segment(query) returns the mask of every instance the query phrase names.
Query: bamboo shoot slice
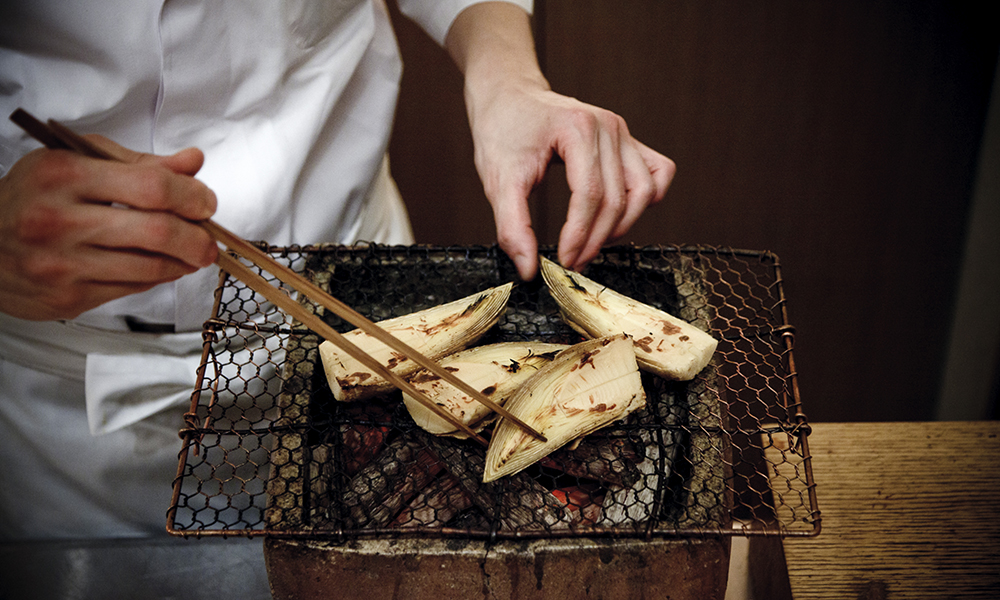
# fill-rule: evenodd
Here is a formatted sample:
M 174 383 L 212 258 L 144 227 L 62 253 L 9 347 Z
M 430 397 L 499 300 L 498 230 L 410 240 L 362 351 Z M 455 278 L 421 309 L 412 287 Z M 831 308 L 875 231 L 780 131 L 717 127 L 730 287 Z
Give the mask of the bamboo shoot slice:
M 625 296 L 577 273 L 569 271 L 552 261 L 541 256 L 542 274 L 552 296 L 559 306 L 562 317 L 573 328 L 586 337 L 595 338 L 623 332 L 632 338 L 639 367 L 668 379 L 683 381 L 691 380 L 710 362 L 719 342 L 712 336 L 698 328 L 663 311 Z
M 434 361 L 463 349 L 474 343 L 495 324 L 506 307 L 513 284 L 509 283 L 458 300 L 406 315 L 381 321 L 376 323 L 389 333 Z M 394 389 L 391 383 L 373 372 L 331 342 L 325 341 L 319 347 L 321 360 L 335 400 L 346 402 L 367 399 Z M 412 373 L 420 367 L 407 357 L 360 330 L 345 333 L 346 338 L 391 370 L 403 377 Z
M 487 453 L 483 481 L 488 482 L 520 471 L 563 446 L 626 416 L 645 405 L 645 396 L 631 341 L 623 334 L 578 343 L 562 352 L 548 365 L 528 380 L 508 399 L 505 408 L 548 438 L 548 442 L 542 442 L 526 434 L 515 425 L 502 418 L 494 431 Z
M 506 342 L 470 348 L 442 358 L 438 363 L 464 382 L 501 406 L 520 385 L 553 359 L 559 351 L 566 349 L 567 345 L 538 342 Z M 427 370 L 421 369 L 407 378 L 414 387 L 477 432 L 486 427 L 496 415 L 493 411 Z M 410 415 L 419 426 L 429 433 L 460 438 L 469 437 L 405 392 L 403 400 Z

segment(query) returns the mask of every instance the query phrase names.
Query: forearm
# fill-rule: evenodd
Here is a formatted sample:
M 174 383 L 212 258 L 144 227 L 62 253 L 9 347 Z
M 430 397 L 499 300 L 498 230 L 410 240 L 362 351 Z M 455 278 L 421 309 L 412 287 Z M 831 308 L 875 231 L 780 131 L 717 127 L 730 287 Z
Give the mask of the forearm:
M 505 86 L 516 85 L 548 90 L 549 85 L 539 68 L 529 16 L 521 7 L 505 2 L 485 2 L 469 7 L 460 13 L 450 28 L 445 41 L 445 47 L 465 78 L 465 94 L 470 116 L 474 115 L 479 104 L 495 97 L 498 90 Z

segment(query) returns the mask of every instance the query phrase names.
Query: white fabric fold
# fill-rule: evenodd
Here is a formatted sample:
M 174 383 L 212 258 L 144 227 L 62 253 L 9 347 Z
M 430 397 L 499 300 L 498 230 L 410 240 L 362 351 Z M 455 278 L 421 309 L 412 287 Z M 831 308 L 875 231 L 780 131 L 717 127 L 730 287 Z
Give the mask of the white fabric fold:
M 88 424 L 93 435 L 100 435 L 126 427 L 168 408 L 183 406 L 190 402 L 201 354 L 201 353 L 180 356 L 148 353 L 134 354 L 112 354 L 88 353 L 86 359 L 86 374 L 85 387 Z
M 188 402 L 194 389 L 197 369 L 203 349 L 203 338 L 200 332 L 173 334 L 150 334 L 102 330 L 70 322 L 41 322 L 27 321 L 0 314 L 0 358 L 45 373 L 85 383 L 88 422 L 92 434 L 100 435 L 126 427 L 162 410 Z

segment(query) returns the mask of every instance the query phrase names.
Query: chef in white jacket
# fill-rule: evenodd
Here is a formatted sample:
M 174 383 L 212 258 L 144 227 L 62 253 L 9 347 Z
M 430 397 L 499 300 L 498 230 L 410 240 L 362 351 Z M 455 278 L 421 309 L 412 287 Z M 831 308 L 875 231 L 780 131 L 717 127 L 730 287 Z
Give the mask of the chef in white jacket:
M 204 0 L 8 0 L 0 5 L 0 336 L 0 456 L 6 457 L 0 492 L 0 539 L 144 536 L 162 533 L 179 443 L 180 416 L 188 399 L 217 274 L 211 266 L 218 249 L 205 232 L 190 222 L 210 217 L 245 238 L 281 245 L 366 240 L 387 243 L 412 243 L 407 216 L 385 161 L 402 68 L 383 0 L 208 1 Z M 623 234 L 648 205 L 662 198 L 674 173 L 673 162 L 633 139 L 619 116 L 552 92 L 537 66 L 529 27 L 530 0 L 478 3 L 473 0 L 399 0 L 402 9 L 448 50 L 465 77 L 465 96 L 475 144 L 475 161 L 496 219 L 498 240 L 526 280 L 537 274 L 536 247 L 526 199 L 555 153 L 565 160 L 572 198 L 558 246 L 561 263 L 577 269 L 593 258 L 604 243 Z M 41 148 L 5 119 L 17 107 L 143 154 L 136 164 L 124 165 Z

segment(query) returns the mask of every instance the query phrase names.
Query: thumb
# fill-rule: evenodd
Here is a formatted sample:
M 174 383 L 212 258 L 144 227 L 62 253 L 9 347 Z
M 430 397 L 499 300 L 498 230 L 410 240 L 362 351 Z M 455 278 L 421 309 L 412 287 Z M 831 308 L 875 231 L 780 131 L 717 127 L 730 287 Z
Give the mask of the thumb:
M 91 134 L 84 137 L 110 157 L 125 163 L 148 164 L 153 164 L 161 166 L 177 174 L 190 176 L 194 176 L 201 168 L 204 162 L 204 155 L 198 148 L 186 148 L 171 155 L 158 155 L 138 152 L 125 147 L 101 135 Z
M 153 160 L 175 173 L 194 177 L 201 168 L 204 162 L 204 154 L 198 149 L 193 147 L 184 149 L 172 155 L 167 156 L 151 155 L 144 156 Z

